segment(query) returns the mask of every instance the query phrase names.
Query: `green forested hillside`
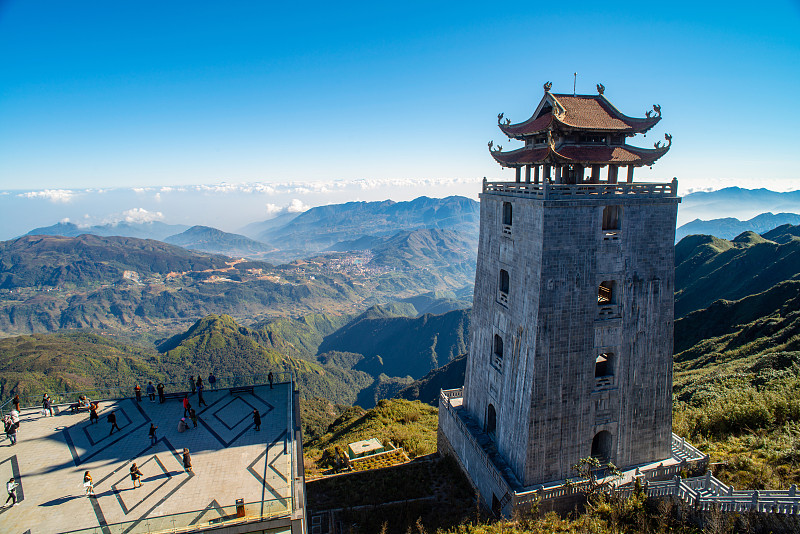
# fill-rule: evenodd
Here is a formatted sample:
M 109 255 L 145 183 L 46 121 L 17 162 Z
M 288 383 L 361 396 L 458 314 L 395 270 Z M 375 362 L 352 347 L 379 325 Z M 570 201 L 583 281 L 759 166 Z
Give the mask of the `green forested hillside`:
M 55 287 L 67 285 L 82 287 L 121 280 L 126 269 L 136 271 L 143 276 L 149 274 L 166 274 L 172 272 L 199 271 L 226 268 L 226 257 L 194 252 L 157 241 L 123 237 L 104 237 L 89 235 L 74 237 L 46 236 L 24 236 L 10 241 L 0 242 L 0 288 L 9 289 L 44 286 Z
M 180 340 L 176 347 L 163 354 L 164 363 L 184 370 L 189 375 L 195 374 L 206 375 L 212 371 L 221 376 L 239 376 L 264 375 L 270 372 L 292 372 L 304 398 L 323 397 L 337 403 L 352 404 L 358 392 L 373 381 L 366 373 L 344 370 L 334 366 L 325 366 L 314 362 L 286 356 L 261 342 L 261 335 L 257 331 L 241 326 L 232 317 L 211 315 L 198 321 Z
M 168 381 L 169 371 L 156 352 L 114 341 L 98 334 L 75 332 L 55 334 L 38 334 L 0 339 L 0 398 L 5 399 L 11 395 L 11 391 L 18 391 L 22 395 L 37 395 L 44 391 L 78 391 L 96 387 L 113 387 L 119 384 L 127 384 L 145 378 Z
M 320 352 L 334 351 L 359 353 L 366 357 L 356 365 L 356 369 L 363 370 L 375 376 L 381 373 L 391 376 L 409 376 L 419 378 L 465 352 L 468 338 L 469 310 L 457 310 L 441 315 L 424 315 L 418 318 L 402 317 L 375 317 L 368 314 L 358 317 L 326 338 L 319 348 Z
M 693 311 L 705 308 L 718 299 L 733 300 L 764 291 L 782 281 L 800 278 L 800 239 L 788 238 L 795 227 L 785 226 L 768 233 L 769 239 L 748 231 L 731 241 L 709 236 L 695 235 L 684 238 L 675 247 L 676 280 L 675 315 L 678 319 Z
M 433 370 L 423 377 L 411 383 L 396 393 L 394 397 L 410 400 L 417 400 L 434 406 L 438 405 L 440 390 L 445 389 L 454 389 L 462 387 L 464 383 L 467 355 L 462 354 L 443 366 Z

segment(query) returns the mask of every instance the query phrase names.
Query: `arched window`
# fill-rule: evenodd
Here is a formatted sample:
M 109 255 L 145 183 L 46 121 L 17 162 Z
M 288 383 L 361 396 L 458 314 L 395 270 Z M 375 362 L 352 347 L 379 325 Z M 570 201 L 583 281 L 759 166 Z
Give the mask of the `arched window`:
M 507 306 L 508 302 L 508 297 L 510 286 L 510 280 L 509 273 L 505 270 L 501 268 L 499 279 L 499 300 L 501 304 Z
M 496 429 L 496 412 L 494 406 L 491 404 L 489 404 L 487 410 L 486 429 L 486 433 L 490 435 L 493 439 Z
M 504 352 L 504 345 L 502 337 L 500 335 L 494 334 L 493 353 L 493 364 L 499 369 L 503 368 L 502 367 Z
M 513 224 L 513 210 L 511 202 L 503 202 L 503 225 L 510 226 Z
M 613 353 L 608 352 L 599 354 L 596 359 L 595 370 L 595 378 L 604 377 L 613 375 Z
M 616 285 L 614 281 L 603 281 L 600 285 L 598 291 L 598 295 L 597 299 L 598 305 L 603 306 L 611 305 L 616 303 Z
M 592 442 L 591 457 L 596 458 L 602 462 L 606 463 L 611 461 L 612 445 L 612 437 L 610 432 L 604 430 L 595 435 Z

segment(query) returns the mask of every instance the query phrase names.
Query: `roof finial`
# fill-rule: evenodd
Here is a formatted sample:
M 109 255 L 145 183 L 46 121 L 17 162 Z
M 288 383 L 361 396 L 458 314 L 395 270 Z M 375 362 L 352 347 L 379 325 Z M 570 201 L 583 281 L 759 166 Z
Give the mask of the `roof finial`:
M 550 91 L 552 87 L 552 83 L 549 81 L 545 83 L 543 87 L 545 92 L 549 92 Z
M 577 72 L 575 72 L 574 75 L 573 93 L 573 96 L 577 95 L 576 94 L 576 88 Z
M 602 83 L 598 83 L 596 86 L 599 95 L 603 95 L 604 93 L 605 88 L 603 84 Z

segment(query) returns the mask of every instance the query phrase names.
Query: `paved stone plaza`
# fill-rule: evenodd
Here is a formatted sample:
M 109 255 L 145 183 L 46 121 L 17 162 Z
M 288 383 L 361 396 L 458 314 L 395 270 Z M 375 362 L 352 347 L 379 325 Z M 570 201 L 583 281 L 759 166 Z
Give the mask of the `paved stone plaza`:
M 20 505 L 0 509 L 0 533 L 43 534 L 88 529 L 125 522 L 125 526 L 105 532 L 135 532 L 168 528 L 199 524 L 235 514 L 235 500 L 245 499 L 248 515 L 285 514 L 292 508 L 293 408 L 291 383 L 282 383 L 233 394 L 228 390 L 205 391 L 204 398 L 208 406 L 199 410 L 197 394 L 188 397 L 198 413 L 198 426 L 185 432 L 178 432 L 178 424 L 184 412 L 181 399 L 167 399 L 165 403 L 152 402 L 145 396 L 139 404 L 133 398 L 100 402 L 99 423 L 90 424 L 88 413 L 72 414 L 64 405 L 55 417 L 44 417 L 38 409 L 22 410 L 17 444 L 12 446 L 4 434 L 0 443 L 0 478 L 4 485 L 13 476 L 20 484 L 17 493 Z M 93 476 L 96 498 L 86 497 L 82 481 L 86 470 Z M 131 462 L 136 462 L 143 474 L 141 487 L 133 488 L 130 473 Z M 190 449 L 194 473 L 188 473 L 183 469 L 182 448 Z M 111 410 L 115 412 L 120 430 L 109 435 L 111 425 L 106 419 Z M 158 441 L 152 447 L 148 432 L 152 421 L 158 426 Z M 262 419 L 261 431 L 255 431 L 253 424 L 253 409 L 258 409 Z

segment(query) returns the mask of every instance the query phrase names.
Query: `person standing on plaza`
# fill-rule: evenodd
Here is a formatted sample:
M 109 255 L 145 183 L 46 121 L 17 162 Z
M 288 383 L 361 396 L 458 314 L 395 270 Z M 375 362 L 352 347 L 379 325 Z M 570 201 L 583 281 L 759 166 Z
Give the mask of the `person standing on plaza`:
M 184 395 L 183 401 L 184 413 L 184 417 L 188 417 L 188 411 L 191 407 L 191 405 L 189 401 L 188 396 Z
M 90 423 L 91 424 L 93 424 L 99 421 L 99 416 L 97 412 L 98 407 L 98 403 L 90 403 L 89 407 Z
M 260 414 L 257 409 L 253 409 L 253 423 L 256 431 L 260 431 L 261 422 L 261 418 Z
M 190 408 L 189 411 L 189 416 L 193 424 L 193 428 L 197 428 L 197 416 L 196 412 L 194 408 Z
M 18 393 L 13 397 L 12 402 L 13 405 L 15 410 L 19 411 L 20 409 L 20 398 Z
M 153 424 L 152 422 L 149 431 L 149 436 L 151 440 L 151 446 L 153 446 L 157 443 L 156 431 L 158 427 Z
M 203 389 L 201 388 L 199 389 L 198 390 L 198 407 L 201 406 L 207 406 L 207 404 L 204 399 L 203 394 Z
M 165 387 L 163 383 L 159 383 L 157 387 L 158 394 L 160 403 L 164 403 L 166 399 L 165 398 L 164 389 Z
M 137 481 L 138 483 L 138 487 L 142 486 L 141 478 L 143 475 L 135 462 L 130 466 L 130 474 L 133 484 L 133 488 L 137 488 Z
M 153 402 L 155 401 L 155 392 L 156 392 L 155 388 L 152 383 L 152 381 L 149 381 L 146 390 L 146 392 L 148 396 L 150 401 Z
M 193 474 L 193 471 L 191 457 L 188 448 L 184 448 L 183 451 L 183 464 L 186 471 Z
M 115 413 L 113 411 L 108 414 L 107 418 L 107 422 L 111 424 L 111 430 L 109 435 L 112 435 L 115 429 L 119 431 L 121 431 L 120 427 L 118 426 Z
M 16 434 L 17 430 L 17 423 L 15 423 L 9 415 L 4 420 L 4 428 L 8 438 L 10 442 L 10 446 L 16 445 L 17 438 Z
M 208 381 L 212 390 L 216 388 L 216 378 L 213 372 L 209 374 Z
M 87 496 L 95 496 L 93 485 L 93 480 L 91 475 L 89 471 L 86 471 L 84 477 L 84 483 L 85 491 Z
M 196 383 L 195 383 L 193 375 L 192 374 L 189 378 L 190 385 L 191 389 L 191 394 L 195 394 L 196 390 Z
M 271 389 L 273 389 L 273 379 L 274 381 L 273 373 L 270 371 L 268 374 L 268 379 L 270 386 Z
M 141 390 L 141 386 L 137 383 L 134 389 L 135 397 L 137 402 L 141 402 L 142 396 Z
M 12 500 L 12 506 L 16 506 L 18 504 L 17 502 L 16 489 L 18 485 L 12 476 L 7 483 L 7 489 L 8 497 L 4 505 L 4 506 L 8 506 L 8 502 Z
M 55 415 L 53 411 L 52 405 L 52 401 L 48 394 L 44 393 L 42 401 L 43 410 L 45 417 L 49 413 L 50 417 Z

